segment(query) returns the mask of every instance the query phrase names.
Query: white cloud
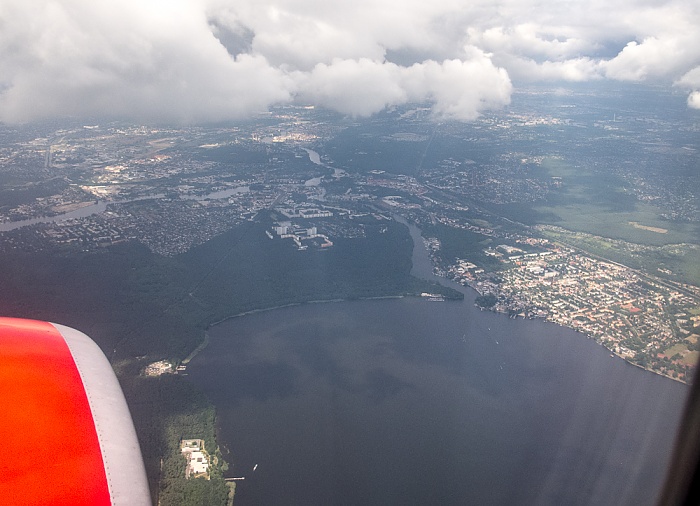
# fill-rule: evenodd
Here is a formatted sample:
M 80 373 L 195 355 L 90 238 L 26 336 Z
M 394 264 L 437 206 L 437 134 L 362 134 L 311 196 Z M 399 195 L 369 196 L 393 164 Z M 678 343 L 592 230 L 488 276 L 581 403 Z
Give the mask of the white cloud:
M 686 72 L 675 84 L 682 87 L 693 89 L 700 89 L 700 65 Z
M 688 97 L 687 102 L 689 107 L 693 109 L 700 109 L 700 91 L 693 91 Z
M 27 2 L 24 16 L 36 19 L 26 34 L 20 31 L 3 35 L 0 47 L 12 47 L 24 54 L 7 61 L 2 50 L 4 90 L 0 95 L 0 119 L 4 121 L 20 121 L 56 116 L 106 115 L 186 122 L 241 117 L 267 108 L 270 103 L 289 100 L 288 79 L 281 71 L 270 66 L 262 55 L 242 55 L 233 59 L 210 31 L 203 12 L 186 3 L 174 3 L 168 10 L 157 10 L 152 4 L 124 3 L 110 10 L 98 3 L 62 2 Z
M 700 64 L 700 13 L 691 0 L 591 0 L 586 3 L 572 0 L 451 0 L 430 3 L 423 0 L 276 0 L 101 0 L 4 0 L 0 5 L 0 121 L 19 121 L 58 116 L 105 116 L 187 122 L 239 118 L 280 103 L 303 100 L 357 116 L 371 114 L 387 106 L 415 100 L 431 100 L 435 115 L 468 120 L 485 110 L 508 103 L 513 81 L 610 79 L 639 81 L 652 79 L 698 91 L 698 85 L 683 84 L 687 74 Z M 398 57 L 393 63 L 385 60 L 389 54 Z
M 390 106 L 413 102 L 429 101 L 433 103 L 433 112 L 438 118 L 468 121 L 475 119 L 483 110 L 499 108 L 509 103 L 512 86 L 505 69 L 497 68 L 484 53 L 474 50 L 468 60 L 446 60 L 441 63 L 430 60 L 405 67 L 388 62 L 380 63 L 369 59 L 351 60 L 335 60 L 330 64 L 319 64 L 309 73 L 296 73 L 299 96 L 304 100 L 354 116 L 368 116 Z
M 687 38 L 696 40 L 687 40 L 683 37 L 646 38 L 640 43 L 633 41 L 627 44 L 623 50 L 614 58 L 603 64 L 606 76 L 616 79 L 637 81 L 652 78 L 677 75 L 685 70 L 700 58 L 700 36 Z M 697 48 L 688 48 L 687 44 L 698 44 Z
M 506 71 L 495 66 L 485 54 L 474 51 L 474 56 L 468 60 L 446 60 L 440 64 L 430 61 L 410 67 L 407 71 L 412 96 L 422 99 L 427 98 L 433 100 L 433 112 L 438 118 L 470 121 L 476 118 L 484 110 L 499 108 L 509 103 L 512 90 L 512 85 Z
M 569 28 L 559 27 L 555 30 L 545 27 L 538 26 L 532 23 L 524 23 L 509 27 L 498 26 L 489 28 L 482 32 L 471 30 L 472 43 L 478 42 L 484 50 L 496 53 L 523 54 L 534 56 L 540 56 L 552 60 L 561 60 L 574 57 L 596 50 L 597 46 L 594 42 L 585 40 L 576 36 L 575 32 Z
M 317 105 L 325 106 L 343 113 L 358 116 L 368 116 L 382 110 L 387 106 L 406 103 L 407 95 L 401 84 L 401 68 L 391 63 L 381 63 L 365 58 L 359 60 L 346 60 L 336 59 L 330 64 L 320 63 L 309 73 L 297 73 L 297 82 L 301 99 Z
M 544 81 L 560 81 L 579 82 L 596 80 L 602 78 L 600 63 L 588 57 L 575 58 L 561 61 L 552 61 L 546 60 L 539 63 L 533 59 L 510 56 L 502 56 L 494 59 L 496 63 L 508 69 L 510 76 L 521 82 Z
M 687 100 L 688 107 L 694 109 L 700 109 L 700 66 L 697 66 L 686 73 L 674 83 L 674 85 L 691 91 Z

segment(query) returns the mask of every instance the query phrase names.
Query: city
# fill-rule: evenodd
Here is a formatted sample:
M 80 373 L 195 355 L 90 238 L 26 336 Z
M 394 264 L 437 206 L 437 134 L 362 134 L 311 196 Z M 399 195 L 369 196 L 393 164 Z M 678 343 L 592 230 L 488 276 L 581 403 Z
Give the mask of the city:
M 337 119 L 308 107 L 284 107 L 246 127 L 169 129 L 112 125 L 91 125 L 43 132 L 41 137 L 25 131 L 3 146 L 0 162 L 6 175 L 0 219 L 2 250 L 96 251 L 126 241 L 139 241 L 157 255 L 179 255 L 240 224 L 256 219 L 261 211 L 271 211 L 272 224 L 266 233 L 271 240 L 287 240 L 298 250 L 330 248 L 338 239 L 365 240 L 365 218 L 380 222 L 398 214 L 419 225 L 427 238 L 431 227 L 470 235 L 461 255 L 441 250 L 441 236 L 428 241 L 436 271 L 495 298 L 487 307 L 517 317 L 538 317 L 578 330 L 629 362 L 681 381 L 690 381 L 698 355 L 700 296 L 697 276 L 684 275 L 699 246 L 685 241 L 667 244 L 684 227 L 700 222 L 694 181 L 675 178 L 656 179 L 653 171 L 628 171 L 623 164 L 601 178 L 618 177 L 618 198 L 605 204 L 628 203 L 617 211 L 633 217 L 631 202 L 658 206 L 660 217 L 645 223 L 629 219 L 625 230 L 617 223 L 619 238 L 607 239 L 577 228 L 576 218 L 546 219 L 555 209 L 564 192 L 603 191 L 596 184 L 571 173 L 557 147 L 549 153 L 502 151 L 500 146 L 516 146 L 536 133 L 545 140 L 561 128 L 584 128 L 568 109 L 560 110 L 562 116 L 516 113 L 487 115 L 470 126 L 447 124 L 439 135 L 419 120 L 420 110 L 379 139 L 385 150 L 402 149 L 423 155 L 404 168 L 401 156 L 384 165 L 369 160 L 370 148 L 359 150 L 337 145 L 339 136 L 384 126 L 391 118 L 379 118 L 365 126 Z M 607 120 L 597 119 L 591 127 L 620 137 L 623 129 L 636 133 L 618 144 L 623 147 L 644 141 L 637 137 L 639 119 L 616 116 Z M 651 152 L 666 154 L 679 151 L 658 139 L 669 126 L 660 120 L 643 123 L 645 135 L 657 140 Z M 452 145 L 465 128 L 470 134 L 464 140 L 473 158 L 460 158 L 453 146 L 434 161 L 430 145 Z M 610 157 L 605 146 L 601 155 L 575 158 L 574 165 L 595 167 Z M 689 162 L 697 157 L 694 146 L 680 148 Z M 672 216 L 671 231 L 655 224 Z M 648 262 L 658 254 L 665 255 L 655 268 Z M 584 136 L 576 150 L 588 150 L 588 142 Z M 642 233 L 652 238 L 645 242 L 633 240 Z M 613 246 L 600 249 L 605 240 Z

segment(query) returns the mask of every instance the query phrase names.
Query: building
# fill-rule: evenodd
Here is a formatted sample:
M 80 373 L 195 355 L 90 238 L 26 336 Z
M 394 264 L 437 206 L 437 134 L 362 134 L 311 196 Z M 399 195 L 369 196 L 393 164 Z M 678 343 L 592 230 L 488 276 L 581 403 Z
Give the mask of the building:
M 204 441 L 200 439 L 187 439 L 181 441 L 181 451 L 187 462 L 187 465 L 185 473 L 186 478 L 203 476 L 208 478 L 208 470 L 209 466 L 208 455 L 204 448 Z

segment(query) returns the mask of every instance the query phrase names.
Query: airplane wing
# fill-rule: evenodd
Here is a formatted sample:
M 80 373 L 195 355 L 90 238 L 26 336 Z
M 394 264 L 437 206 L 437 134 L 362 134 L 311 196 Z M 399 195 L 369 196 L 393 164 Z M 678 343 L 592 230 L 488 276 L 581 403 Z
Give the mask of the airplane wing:
M 150 496 L 142 457 L 130 413 L 116 377 L 107 359 L 97 345 L 86 335 L 72 328 L 45 322 L 0 317 L 0 444 L 3 449 L 0 455 L 0 504 L 27 505 L 150 505 Z

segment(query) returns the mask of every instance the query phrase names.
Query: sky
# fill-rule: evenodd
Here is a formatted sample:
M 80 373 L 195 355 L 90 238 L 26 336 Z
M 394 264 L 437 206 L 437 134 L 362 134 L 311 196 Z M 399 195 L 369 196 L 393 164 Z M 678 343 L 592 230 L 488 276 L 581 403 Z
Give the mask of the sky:
M 279 104 L 319 105 L 353 117 L 366 117 L 392 106 L 416 102 L 429 104 L 436 119 L 470 121 L 485 111 L 506 107 L 516 89 L 534 82 L 578 82 L 608 80 L 659 84 L 686 94 L 688 107 L 700 110 L 700 1 L 691 0 L 233 0 L 4 0 L 0 1 L 0 122 L 11 124 L 61 117 L 82 118 L 100 117 L 190 124 L 246 118 Z

